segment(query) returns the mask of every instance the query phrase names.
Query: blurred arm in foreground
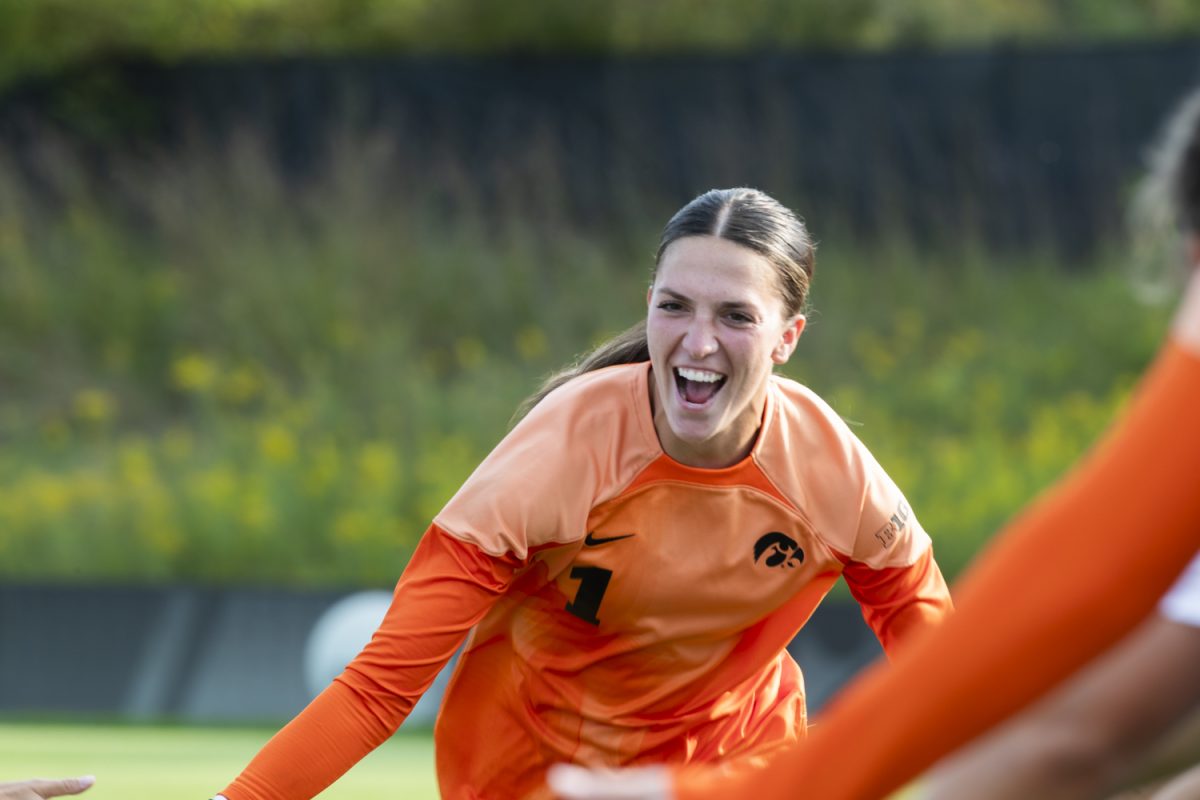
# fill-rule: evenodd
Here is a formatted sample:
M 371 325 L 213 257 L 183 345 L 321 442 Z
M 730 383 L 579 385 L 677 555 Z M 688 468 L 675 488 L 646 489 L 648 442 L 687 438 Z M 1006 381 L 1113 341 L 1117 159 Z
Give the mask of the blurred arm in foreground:
M 1200 705 L 1200 683 L 1195 678 L 1200 661 L 1200 556 L 1164 600 L 1159 611 L 1122 642 L 1036 706 L 936 767 L 920 795 L 931 800 L 970 797 L 979 800 L 1049 796 L 1064 799 L 1099 796 L 1127 777 L 1148 747 Z

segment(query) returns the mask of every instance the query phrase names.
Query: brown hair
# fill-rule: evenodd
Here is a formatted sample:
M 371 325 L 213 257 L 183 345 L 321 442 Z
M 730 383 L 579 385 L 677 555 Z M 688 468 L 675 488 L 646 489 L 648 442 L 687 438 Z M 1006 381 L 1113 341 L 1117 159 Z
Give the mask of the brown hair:
M 806 311 L 809 288 L 815 266 L 815 246 L 801 219 L 790 210 L 763 192 L 748 187 L 708 191 L 692 200 L 673 216 L 662 232 L 651 276 L 652 281 L 666 249 L 678 239 L 689 236 L 716 236 L 743 246 L 766 258 L 776 269 L 779 290 L 788 317 Z M 580 375 L 609 366 L 647 361 L 650 357 L 646 337 L 646 324 L 644 319 L 608 340 L 544 380 L 538 390 L 521 404 L 514 419 L 521 418 L 555 388 Z
M 1200 88 L 1183 98 L 1168 118 L 1149 154 L 1148 171 L 1140 182 L 1129 211 L 1132 245 L 1131 265 L 1135 288 L 1145 299 L 1162 302 L 1174 299 L 1188 269 L 1187 259 L 1182 257 L 1183 241 L 1181 235 L 1200 235 Z

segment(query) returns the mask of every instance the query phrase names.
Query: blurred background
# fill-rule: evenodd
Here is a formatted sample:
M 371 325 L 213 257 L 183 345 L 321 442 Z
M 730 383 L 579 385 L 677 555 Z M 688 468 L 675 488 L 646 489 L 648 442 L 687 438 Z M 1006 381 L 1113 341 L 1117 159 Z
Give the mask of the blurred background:
M 907 494 L 952 578 L 1014 511 L 1065 470 L 1114 414 L 1151 357 L 1172 309 L 1171 255 L 1130 238 L 1125 212 L 1160 118 L 1200 76 L 1200 6 L 1188 0 L 1117 4 L 1104 0 L 738 0 L 177 0 L 0 0 L 0 781 L 38 772 L 99 773 L 96 795 L 215 792 L 358 648 L 320 630 L 368 630 L 427 523 L 497 440 L 541 376 L 639 318 L 659 229 L 679 206 L 708 188 L 751 184 L 805 216 L 820 246 L 809 327 L 786 373 L 812 387 L 845 417 Z M 879 650 L 838 592 L 792 648 L 805 670 L 814 707 Z M 411 727 L 328 793 L 335 797 L 434 797 L 427 703 Z

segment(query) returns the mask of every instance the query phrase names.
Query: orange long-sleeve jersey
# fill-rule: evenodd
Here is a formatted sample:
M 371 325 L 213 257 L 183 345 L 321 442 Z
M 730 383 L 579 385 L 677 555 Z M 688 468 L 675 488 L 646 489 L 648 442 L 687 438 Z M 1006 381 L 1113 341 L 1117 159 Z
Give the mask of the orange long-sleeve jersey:
M 1122 637 L 1149 612 L 1200 544 L 1200 352 L 1170 341 L 1143 382 L 1127 413 L 1094 451 L 1053 490 L 1013 523 L 956 590 L 957 613 L 940 629 L 912 644 L 887 670 L 875 669 L 836 700 L 802 746 L 780 751 L 766 770 L 682 770 L 674 777 L 677 800 L 714 797 L 767 799 L 809 797 L 825 800 L 872 800 L 886 796 L 943 756 L 1033 700 Z M 1194 310 L 1200 312 L 1200 281 L 1193 282 Z
M 539 792 L 546 767 L 558 761 L 603 765 L 710 762 L 767 753 L 805 734 L 803 678 L 785 648 L 839 576 L 845 578 L 886 651 L 943 617 L 951 605 L 945 584 L 932 558 L 930 541 L 898 489 L 847 427 L 820 399 L 794 381 L 772 378 L 757 443 L 744 461 L 722 470 L 685 467 L 664 454 L 655 435 L 649 400 L 648 363 L 608 368 L 582 376 L 549 395 L 499 444 L 437 517 L 398 584 L 392 606 L 372 641 L 333 684 L 266 746 L 224 794 L 232 800 L 312 797 L 394 731 L 469 630 L 470 636 L 446 694 L 436 728 L 437 769 L 443 797 L 517 799 Z

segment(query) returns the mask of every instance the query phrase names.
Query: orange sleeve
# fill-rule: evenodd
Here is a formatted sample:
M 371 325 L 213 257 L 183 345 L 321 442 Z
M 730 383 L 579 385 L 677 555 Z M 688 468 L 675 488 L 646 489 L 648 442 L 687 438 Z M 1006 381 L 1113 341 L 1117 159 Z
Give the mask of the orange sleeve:
M 520 562 L 511 557 L 494 558 L 432 526 L 425 534 L 397 585 L 392 604 L 370 643 L 326 690 L 268 742 L 223 794 L 231 800 L 289 800 L 314 797 L 395 731 L 471 629 L 509 585 Z
M 753 797 L 764 800 L 802 795 L 827 800 L 873 799 L 885 796 L 940 758 L 1030 702 L 1120 638 L 1150 611 L 1200 544 L 1200 357 L 1170 341 L 1145 380 L 1124 418 L 1066 479 L 1013 523 L 956 592 L 958 610 L 940 628 L 904 649 L 889 668 L 877 665 L 833 704 L 804 742 L 781 753 L 767 770 L 735 772 L 731 778 L 691 767 L 675 774 L 677 800 L 705 797 Z
M 860 562 L 849 562 L 843 573 L 852 595 L 859 603 L 865 620 L 874 632 L 889 658 L 894 657 L 898 646 L 908 641 L 912 635 L 940 623 L 953 609 L 949 591 L 933 556 L 932 548 L 926 548 L 911 566 L 874 568 Z

